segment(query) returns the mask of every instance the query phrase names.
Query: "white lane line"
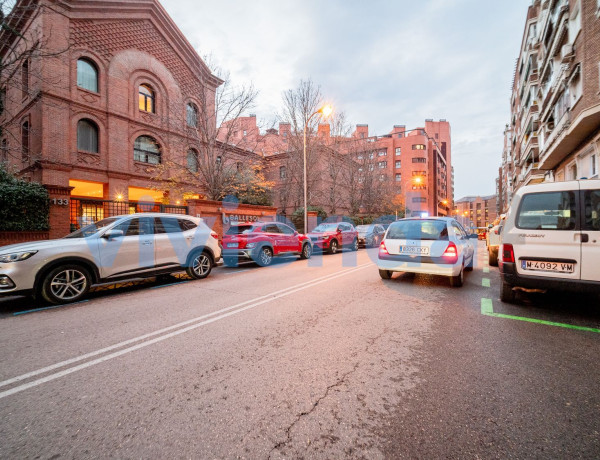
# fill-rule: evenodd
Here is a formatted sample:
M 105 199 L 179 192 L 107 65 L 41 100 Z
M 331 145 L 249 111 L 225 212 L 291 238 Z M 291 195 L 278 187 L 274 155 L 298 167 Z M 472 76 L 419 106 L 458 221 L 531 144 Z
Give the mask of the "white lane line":
M 225 275 L 228 275 L 240 273 L 252 270 L 250 269 L 244 269 L 240 270 L 232 271 L 225 273 Z
M 145 339 L 193 323 L 197 323 L 187 327 L 155 338 L 96 359 L 13 388 L 0 393 L 0 399 L 86 368 L 167 339 L 244 311 L 261 305 L 276 299 L 284 297 L 305 289 L 360 270 L 373 264 L 369 262 L 344 271 L 328 275 L 262 296 L 178 324 L 147 334 L 77 357 L 0 382 L 0 387 L 8 385 L 67 365 L 72 364 Z M 215 315 L 220 315 L 210 319 L 203 320 Z

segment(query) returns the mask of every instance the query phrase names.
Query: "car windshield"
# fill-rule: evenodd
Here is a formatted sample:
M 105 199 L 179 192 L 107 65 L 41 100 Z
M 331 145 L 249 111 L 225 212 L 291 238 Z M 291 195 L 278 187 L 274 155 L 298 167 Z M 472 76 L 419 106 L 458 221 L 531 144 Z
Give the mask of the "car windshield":
M 66 236 L 65 238 L 85 238 L 91 236 L 95 234 L 102 229 L 119 219 L 116 217 L 112 217 L 110 218 L 106 218 L 95 223 L 90 224 Z
M 369 225 L 360 225 L 356 227 L 356 230 L 359 232 L 368 232 L 370 230 L 371 226 Z
M 446 222 L 437 220 L 407 220 L 397 222 L 390 225 L 386 238 L 391 239 L 427 240 L 448 240 L 448 232 Z
M 314 232 L 322 232 L 335 231 L 337 228 L 338 224 L 336 223 L 329 223 L 327 224 L 321 224 L 312 230 Z
M 247 234 L 253 232 L 257 227 L 253 225 L 233 225 L 227 230 L 226 234 L 228 235 L 232 235 Z

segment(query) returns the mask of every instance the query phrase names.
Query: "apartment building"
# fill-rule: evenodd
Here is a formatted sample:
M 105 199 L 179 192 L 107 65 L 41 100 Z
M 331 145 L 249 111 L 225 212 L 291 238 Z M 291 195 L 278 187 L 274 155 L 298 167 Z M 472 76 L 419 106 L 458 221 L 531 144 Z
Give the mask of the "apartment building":
M 509 126 L 512 136 L 509 162 L 512 173 L 512 188 L 516 190 L 519 186 L 546 181 L 558 181 L 598 177 L 600 142 L 600 3 L 595 0 L 534 0 L 528 9 L 521 47 L 516 65 L 511 98 L 511 121 Z
M 463 224 L 463 226 L 472 228 L 477 227 L 486 227 L 493 222 L 498 217 L 497 208 L 497 195 L 490 195 L 488 196 L 469 196 L 456 200 L 453 213 L 456 219 Z

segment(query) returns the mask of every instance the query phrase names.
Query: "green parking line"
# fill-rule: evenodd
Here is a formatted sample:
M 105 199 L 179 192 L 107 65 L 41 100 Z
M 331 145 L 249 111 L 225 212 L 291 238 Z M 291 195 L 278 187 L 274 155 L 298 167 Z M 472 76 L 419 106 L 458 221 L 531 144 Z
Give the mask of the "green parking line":
M 498 313 L 494 313 L 493 308 L 492 300 L 487 298 L 481 298 L 481 311 L 482 315 L 500 318 L 509 319 L 545 325 L 590 332 L 600 333 L 600 329 L 573 325 L 562 323 L 548 321 L 531 318 L 508 315 Z
M 482 286 L 485 287 L 490 287 L 490 279 L 488 278 L 482 278 Z
M 483 267 L 483 273 L 489 273 L 490 271 L 489 267 L 488 266 L 484 266 L 486 267 Z

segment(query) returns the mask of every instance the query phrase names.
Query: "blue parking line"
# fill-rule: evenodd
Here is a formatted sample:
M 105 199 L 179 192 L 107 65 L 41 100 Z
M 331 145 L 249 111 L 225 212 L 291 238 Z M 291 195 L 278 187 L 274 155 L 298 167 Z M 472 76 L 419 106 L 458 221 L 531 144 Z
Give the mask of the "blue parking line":
M 46 307 L 35 309 L 24 311 L 13 313 L 13 316 L 17 316 L 26 314 L 31 313 L 38 312 L 46 310 L 55 309 L 67 306 L 74 305 L 82 303 L 87 302 L 90 300 L 89 299 L 76 302 L 72 303 L 53 306 Z

